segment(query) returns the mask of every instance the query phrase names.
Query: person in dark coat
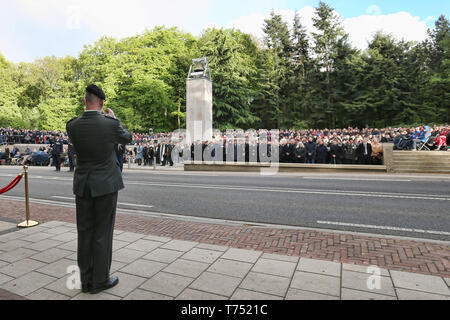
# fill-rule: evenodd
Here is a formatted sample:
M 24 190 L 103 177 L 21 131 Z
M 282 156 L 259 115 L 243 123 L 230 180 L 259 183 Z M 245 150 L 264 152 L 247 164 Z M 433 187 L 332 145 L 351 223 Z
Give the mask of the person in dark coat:
M 285 163 L 294 163 L 295 161 L 295 144 L 291 141 L 288 140 L 286 144 L 283 146 L 282 151 L 282 158 L 283 158 Z
M 305 153 L 306 163 L 309 163 L 313 164 L 315 163 L 316 153 L 316 143 L 314 142 L 312 137 L 310 137 L 308 142 L 305 145 Z
M 342 147 L 343 146 L 340 146 L 337 140 L 333 140 L 333 141 L 330 147 L 331 163 L 332 164 L 342 164 L 342 161 L 344 157 L 344 151 Z
M 325 145 L 323 141 L 324 140 L 319 139 L 318 142 L 318 144 L 316 150 L 316 163 L 321 164 L 326 164 L 328 153 L 328 149 Z
M 125 145 L 118 145 L 116 148 L 116 154 L 118 159 L 121 172 L 123 172 L 123 167 L 125 159 L 126 147 Z
M 358 147 L 356 150 L 357 159 L 359 164 L 368 165 L 372 164 L 371 163 L 372 147 L 370 143 L 368 142 L 368 138 L 364 137 L 362 142 Z
M 52 153 L 51 153 L 53 160 L 53 164 L 55 165 L 57 173 L 61 171 L 61 165 L 62 159 L 61 159 L 63 152 L 63 140 L 58 136 L 57 136 L 54 141 L 53 145 L 52 146 Z
M 295 155 L 295 162 L 298 163 L 305 163 L 306 160 L 305 155 L 305 148 L 302 142 L 300 142 L 296 145 L 294 153 Z
M 75 157 L 76 155 L 75 150 L 71 141 L 69 141 L 68 146 L 68 161 L 69 159 L 70 172 L 74 172 L 75 166 Z

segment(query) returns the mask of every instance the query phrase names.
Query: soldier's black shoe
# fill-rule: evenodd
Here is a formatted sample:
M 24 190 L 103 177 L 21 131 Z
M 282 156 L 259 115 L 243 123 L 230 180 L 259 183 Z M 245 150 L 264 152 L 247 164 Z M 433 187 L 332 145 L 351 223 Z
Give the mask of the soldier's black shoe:
M 82 284 L 82 293 L 88 293 L 90 292 L 92 288 L 92 284 L 90 283 L 86 284 Z
M 111 277 L 107 282 L 102 285 L 94 287 L 91 288 L 90 293 L 93 294 L 97 294 L 105 290 L 115 287 L 119 282 L 119 278 L 117 277 Z

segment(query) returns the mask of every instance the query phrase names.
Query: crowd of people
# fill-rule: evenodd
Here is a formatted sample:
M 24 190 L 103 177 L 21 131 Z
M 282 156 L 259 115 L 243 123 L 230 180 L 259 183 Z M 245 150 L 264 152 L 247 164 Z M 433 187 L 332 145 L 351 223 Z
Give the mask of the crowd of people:
M 167 165 L 173 166 L 186 160 L 219 160 L 237 162 L 264 162 L 276 156 L 280 163 L 343 164 L 354 164 L 377 165 L 383 164 L 383 143 L 393 143 L 396 150 L 447 150 L 450 139 L 450 126 L 423 126 L 415 128 L 360 129 L 356 128 L 312 130 L 280 130 L 276 140 L 268 130 L 223 132 L 215 131 L 211 140 L 194 142 L 187 151 L 183 146 L 184 133 L 161 133 L 133 134 L 133 143 L 128 146 L 118 146 L 117 152 L 121 165 L 130 161 L 140 166 Z M 0 128 L 0 146 L 3 146 L 3 153 L 0 148 L 0 159 L 6 164 L 11 163 L 13 158 L 20 159 L 19 164 L 34 163 L 34 159 L 41 159 L 37 165 L 47 165 L 52 164 L 57 167 L 65 162 L 73 169 L 76 156 L 73 147 L 66 151 L 59 145 L 71 145 L 66 132 L 31 130 L 21 130 L 9 128 Z M 35 145 L 44 145 L 37 148 L 22 150 L 15 148 L 11 149 L 7 146 L 16 144 Z M 259 149 L 267 150 L 267 158 L 261 159 Z M 205 148 L 209 150 L 205 156 Z M 46 162 L 44 154 L 49 158 Z

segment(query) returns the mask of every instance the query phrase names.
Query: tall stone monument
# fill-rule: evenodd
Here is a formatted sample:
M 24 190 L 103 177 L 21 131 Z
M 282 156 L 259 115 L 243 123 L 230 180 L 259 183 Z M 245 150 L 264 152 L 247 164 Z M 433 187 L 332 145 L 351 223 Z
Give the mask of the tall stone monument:
M 186 117 L 187 131 L 187 142 L 191 143 L 195 141 L 210 141 L 212 138 L 212 126 L 213 122 L 212 105 L 212 81 L 209 66 L 206 57 L 198 59 L 194 59 L 189 71 L 187 82 L 187 90 L 186 103 L 187 113 Z

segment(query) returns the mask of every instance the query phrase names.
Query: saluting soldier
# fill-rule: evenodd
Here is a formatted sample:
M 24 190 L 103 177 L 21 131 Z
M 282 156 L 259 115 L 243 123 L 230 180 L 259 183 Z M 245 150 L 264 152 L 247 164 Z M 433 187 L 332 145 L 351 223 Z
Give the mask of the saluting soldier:
M 83 100 L 86 110 L 82 116 L 75 118 L 68 122 L 66 128 L 77 155 L 77 165 L 74 177 L 73 190 L 76 197 L 76 208 L 78 239 L 78 265 L 81 273 L 82 291 L 95 294 L 115 286 L 119 281 L 118 277 L 110 278 L 110 271 L 112 256 L 112 245 L 118 194 L 124 187 L 116 151 L 117 145 L 130 144 L 132 140 L 132 136 L 116 117 L 113 111 L 108 109 L 102 114 L 106 94 L 96 85 L 91 85 L 86 88 L 85 96 Z

